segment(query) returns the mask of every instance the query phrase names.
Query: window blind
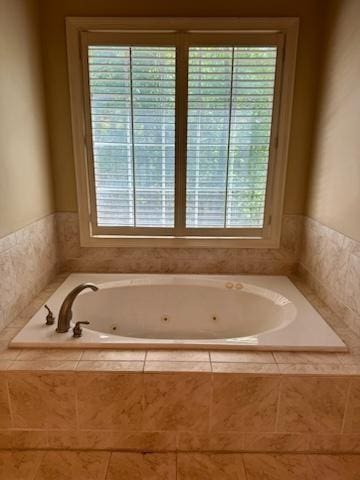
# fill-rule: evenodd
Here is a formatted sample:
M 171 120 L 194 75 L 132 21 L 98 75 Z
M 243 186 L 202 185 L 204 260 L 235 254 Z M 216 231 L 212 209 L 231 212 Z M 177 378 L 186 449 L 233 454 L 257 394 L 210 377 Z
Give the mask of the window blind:
M 175 47 L 88 46 L 90 100 L 97 221 L 98 226 L 117 227 L 174 227 L 174 194 L 175 134 Z
M 192 228 L 240 228 L 263 227 L 272 115 L 274 92 L 277 47 L 190 47 L 189 52 L 188 81 L 188 113 L 186 203 L 186 226 Z

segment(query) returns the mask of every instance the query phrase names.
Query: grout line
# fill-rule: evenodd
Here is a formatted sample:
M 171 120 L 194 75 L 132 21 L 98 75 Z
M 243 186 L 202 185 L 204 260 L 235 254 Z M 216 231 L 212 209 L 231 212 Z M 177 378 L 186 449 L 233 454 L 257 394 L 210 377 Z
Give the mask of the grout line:
M 106 480 L 108 476 L 110 465 L 111 460 L 113 452 L 111 451 L 109 451 L 109 454 L 108 459 L 106 463 L 104 475 L 103 479 Z
M 248 472 L 246 466 L 245 458 L 245 454 L 243 453 L 240 455 L 242 456 L 242 460 L 245 476 L 245 480 L 248 480 L 249 476 L 248 478 Z
M 177 480 L 178 476 L 178 455 L 177 446 L 176 444 L 175 453 L 175 480 Z M 177 434 L 176 437 L 177 439 Z
M 38 462 L 34 472 L 34 475 L 32 480 L 36 480 L 37 475 L 43 462 L 44 458 L 47 453 L 47 450 L 43 451 L 40 452 L 42 452 L 39 456 Z
M 347 388 L 345 406 L 344 411 L 341 428 L 340 430 L 340 434 L 344 434 L 345 425 L 348 413 L 350 400 L 351 391 L 352 383 L 353 385 L 353 381 L 351 378 L 349 381 L 349 384 Z
M 284 380 L 285 379 L 280 376 L 279 379 L 280 377 L 278 388 L 277 402 L 276 411 L 275 422 L 274 429 L 274 433 L 279 433 L 278 430 L 278 426 L 280 413 L 280 409 L 281 393 L 282 387 Z
M 75 385 L 75 389 L 74 393 L 75 397 L 75 415 L 76 429 L 76 433 L 78 433 L 80 429 L 79 427 L 80 425 L 79 418 L 79 414 L 78 395 L 78 384 L 76 381 Z
M 14 428 L 14 417 L 13 412 L 11 399 L 10 392 L 9 384 L 9 380 L 10 379 L 6 378 L 6 389 L 8 402 L 9 408 L 10 418 L 11 428 Z
M 245 460 L 244 453 L 241 453 L 241 460 L 243 467 L 245 476 L 245 480 L 248 480 L 249 477 L 248 476 L 245 464 Z
M 212 424 L 213 413 L 214 393 L 214 375 L 212 371 L 212 363 L 211 365 L 211 369 L 210 386 L 211 390 L 210 393 L 209 406 L 208 425 L 208 432 L 209 436 L 211 434 Z
M 308 469 L 312 471 L 311 472 L 315 479 L 315 472 L 316 474 L 312 460 L 312 456 L 315 454 L 306 454 L 306 456 L 309 462 L 310 468 Z M 320 454 L 321 456 L 321 453 Z

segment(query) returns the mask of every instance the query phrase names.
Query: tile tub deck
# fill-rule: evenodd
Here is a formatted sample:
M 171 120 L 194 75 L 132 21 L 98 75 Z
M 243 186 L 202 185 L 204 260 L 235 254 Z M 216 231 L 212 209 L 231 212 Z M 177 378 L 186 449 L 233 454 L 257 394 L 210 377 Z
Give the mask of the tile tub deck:
M 270 352 L 145 350 L 81 350 L 9 349 L 6 344 L 47 298 L 62 280 L 61 275 L 8 327 L 0 335 L 0 450 L 54 450 L 103 452 L 149 452 L 161 454 L 188 453 L 206 463 L 213 454 L 228 454 L 237 455 L 257 452 L 294 455 L 340 453 L 360 453 L 360 339 L 354 334 L 302 284 L 295 280 L 296 284 L 349 346 L 349 353 Z

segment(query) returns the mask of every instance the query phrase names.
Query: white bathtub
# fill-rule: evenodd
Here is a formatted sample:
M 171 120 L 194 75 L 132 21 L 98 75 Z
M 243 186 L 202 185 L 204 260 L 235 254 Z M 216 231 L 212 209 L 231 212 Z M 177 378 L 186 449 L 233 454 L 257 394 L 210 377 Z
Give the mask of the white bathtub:
M 296 288 L 287 277 L 273 276 L 213 276 L 191 275 L 133 275 L 111 274 L 71 274 L 61 286 L 50 298 L 47 303 L 56 316 L 66 295 L 79 283 L 92 282 L 99 287 L 99 291 L 84 290 L 75 301 L 73 308 L 73 321 L 90 321 L 81 338 L 73 338 L 71 329 L 66 333 L 55 333 L 55 326 L 45 326 L 46 312 L 42 307 L 12 341 L 11 346 L 18 347 L 129 348 L 220 348 L 276 350 L 308 350 L 337 351 L 346 350 L 345 345 Z

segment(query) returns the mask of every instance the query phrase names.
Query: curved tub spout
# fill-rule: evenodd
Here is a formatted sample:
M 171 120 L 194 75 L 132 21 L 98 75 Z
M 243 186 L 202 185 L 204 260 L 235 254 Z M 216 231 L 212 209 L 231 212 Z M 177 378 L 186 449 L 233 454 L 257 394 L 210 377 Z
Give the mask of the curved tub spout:
M 91 283 L 85 283 L 77 286 L 67 295 L 62 304 L 59 312 L 58 321 L 57 325 L 56 332 L 61 333 L 66 333 L 70 328 L 70 323 L 72 316 L 72 306 L 75 300 L 80 293 L 85 289 L 89 288 L 95 291 L 99 290 L 97 286 Z

